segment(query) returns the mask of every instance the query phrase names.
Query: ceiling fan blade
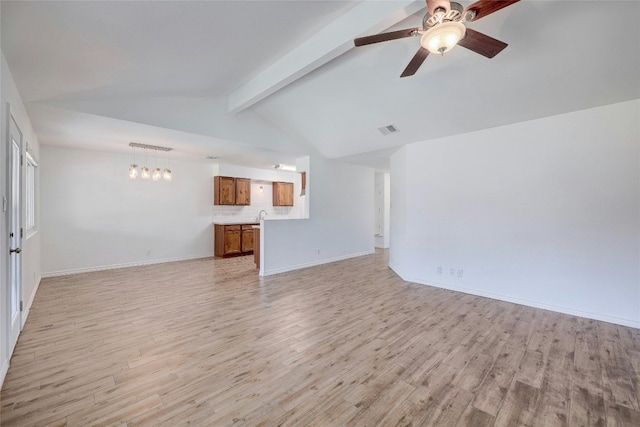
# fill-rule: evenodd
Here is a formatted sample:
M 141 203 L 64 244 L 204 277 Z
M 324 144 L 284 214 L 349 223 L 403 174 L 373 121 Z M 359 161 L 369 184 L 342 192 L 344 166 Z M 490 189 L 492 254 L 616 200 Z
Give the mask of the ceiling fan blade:
M 481 18 L 513 4 L 520 0 L 480 0 L 465 9 L 463 16 L 466 16 L 467 11 L 475 11 L 476 15 L 470 22 L 476 21 Z
M 357 38 L 354 41 L 355 46 L 361 46 L 380 42 L 403 38 L 414 36 L 421 29 L 416 27 L 417 28 L 413 28 L 401 30 L 374 35 Z
M 459 45 L 464 47 L 488 58 L 492 58 L 509 45 L 503 42 L 471 29 L 467 28 L 465 37 L 458 42 Z
M 429 54 L 429 50 L 420 47 L 408 65 L 403 72 L 400 77 L 405 77 L 414 75 L 425 60 Z

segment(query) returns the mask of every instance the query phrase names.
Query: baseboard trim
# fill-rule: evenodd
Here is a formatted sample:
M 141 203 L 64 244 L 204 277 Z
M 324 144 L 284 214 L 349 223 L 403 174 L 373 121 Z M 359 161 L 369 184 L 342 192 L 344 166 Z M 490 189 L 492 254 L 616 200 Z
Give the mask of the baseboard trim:
M 349 254 L 341 256 L 319 260 L 301 264 L 274 269 L 266 271 L 261 271 L 259 276 L 268 276 L 282 273 L 297 270 L 330 263 L 344 260 L 357 257 L 374 254 L 376 250 L 371 250 L 369 251 L 361 252 Z
M 56 271 L 43 273 L 41 278 L 46 278 L 91 272 L 124 268 L 149 265 L 165 263 L 198 259 L 214 257 L 214 252 L 207 254 L 203 254 L 184 257 L 169 258 L 144 261 L 140 261 L 128 263 L 114 264 L 102 266 L 89 267 L 74 269 Z
M 404 280 L 413 283 L 445 289 L 488 298 L 535 308 L 543 309 L 569 315 L 621 325 L 640 329 L 640 322 L 631 319 L 621 318 L 560 306 L 525 299 L 517 298 L 501 294 L 476 290 L 442 283 L 425 281 L 415 277 L 405 276 L 400 273 L 397 269 L 390 265 L 390 268 Z

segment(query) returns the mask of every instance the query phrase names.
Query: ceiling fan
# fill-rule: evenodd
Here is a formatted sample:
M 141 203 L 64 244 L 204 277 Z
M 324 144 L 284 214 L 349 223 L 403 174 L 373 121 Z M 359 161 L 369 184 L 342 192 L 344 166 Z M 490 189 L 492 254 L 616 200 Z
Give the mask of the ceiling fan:
M 421 46 L 401 75 L 403 77 L 414 75 L 430 53 L 443 55 L 457 45 L 464 47 L 488 58 L 492 58 L 503 50 L 508 44 L 466 27 L 465 23 L 476 21 L 481 18 L 519 1 L 520 0 L 479 0 L 465 9 L 457 2 L 446 0 L 426 0 L 428 11 L 424 17 L 422 27 L 411 28 L 358 38 L 354 40 L 355 46 L 361 46 L 391 40 L 415 36 L 421 36 Z

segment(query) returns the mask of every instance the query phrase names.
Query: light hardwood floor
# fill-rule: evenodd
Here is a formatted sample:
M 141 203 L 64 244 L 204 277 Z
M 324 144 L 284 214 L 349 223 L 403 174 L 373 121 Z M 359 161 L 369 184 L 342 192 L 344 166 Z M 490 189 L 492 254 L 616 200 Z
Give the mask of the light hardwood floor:
M 452 426 L 583 425 L 640 426 L 640 330 L 401 281 L 388 267 L 385 251 L 373 255 L 259 279 L 251 257 L 197 260 L 44 279 L 13 357 L 1 394 L 1 426 L 96 426 L 179 425 L 220 426 L 228 425 L 301 426 Z

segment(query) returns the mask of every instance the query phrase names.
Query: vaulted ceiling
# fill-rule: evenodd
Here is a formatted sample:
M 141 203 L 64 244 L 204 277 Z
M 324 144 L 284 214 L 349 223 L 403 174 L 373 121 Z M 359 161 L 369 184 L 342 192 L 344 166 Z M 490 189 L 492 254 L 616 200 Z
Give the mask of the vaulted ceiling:
M 41 143 L 110 151 L 127 151 L 129 141 L 174 147 L 176 157 L 203 161 L 206 155 L 218 156 L 223 161 L 265 167 L 311 153 L 386 169 L 389 155 L 401 145 L 633 99 L 640 98 L 640 1 L 522 1 L 467 26 L 510 44 L 492 60 L 458 46 L 443 56 L 430 55 L 414 76 L 400 79 L 400 74 L 418 49 L 419 39 L 413 37 L 355 48 L 352 38 L 421 25 L 425 1 L 219 1 L 127 2 L 1 1 L 1 36 L 2 50 Z M 383 137 L 377 128 L 394 123 L 400 132 Z

